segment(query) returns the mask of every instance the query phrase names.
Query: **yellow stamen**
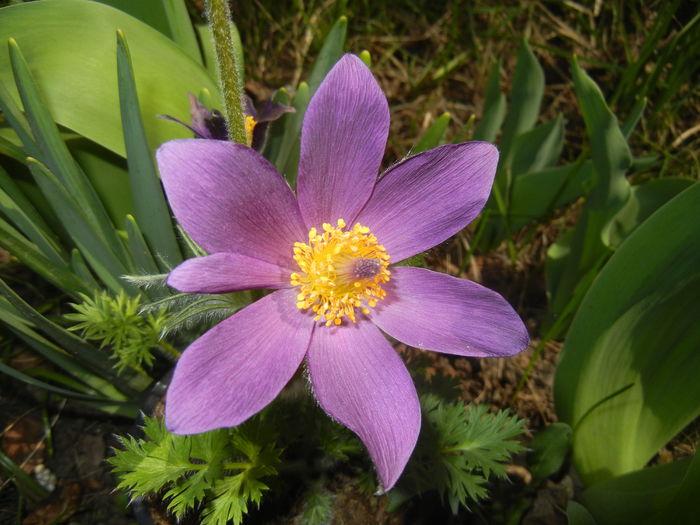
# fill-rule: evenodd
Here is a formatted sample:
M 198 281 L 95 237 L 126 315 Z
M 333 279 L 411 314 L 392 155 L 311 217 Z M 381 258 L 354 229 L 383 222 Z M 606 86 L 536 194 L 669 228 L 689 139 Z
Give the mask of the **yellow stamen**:
M 253 136 L 253 132 L 257 122 L 252 116 L 246 115 L 244 124 L 245 128 L 247 143 L 248 146 L 252 146 Z
M 375 307 L 378 300 L 383 299 L 387 293 L 382 289 L 382 284 L 390 281 L 389 256 L 368 228 L 356 223 L 350 230 L 344 230 L 346 224 L 343 219 L 338 219 L 335 227 L 328 223 L 324 223 L 320 235 L 316 228 L 311 228 L 308 235 L 308 244 L 298 242 L 294 243 L 294 258 L 300 269 L 290 275 L 291 285 L 299 287 L 297 307 L 305 310 L 310 308 L 316 315 L 314 321 L 324 320 L 326 326 L 340 325 L 344 316 L 356 323 L 355 309 L 359 308 L 362 313 L 369 313 L 368 307 Z

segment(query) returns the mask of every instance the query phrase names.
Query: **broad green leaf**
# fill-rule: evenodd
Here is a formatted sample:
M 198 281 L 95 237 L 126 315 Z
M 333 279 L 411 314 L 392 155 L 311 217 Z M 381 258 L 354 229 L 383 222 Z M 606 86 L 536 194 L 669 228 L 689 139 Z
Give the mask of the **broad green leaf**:
M 555 118 L 533 129 L 518 136 L 515 142 L 511 167 L 512 174 L 514 179 L 513 184 L 517 186 L 517 179 L 519 175 L 542 170 L 555 164 L 560 156 L 563 147 L 564 133 L 564 123 L 561 114 Z
M 327 74 L 330 70 L 340 58 L 343 53 L 347 31 L 347 17 L 341 16 L 335 23 L 329 32 L 317 57 L 309 77 L 308 81 L 310 93 L 313 94 Z
M 141 225 L 143 234 L 147 242 L 171 268 L 183 260 L 176 239 L 170 213 L 156 169 L 154 160 L 145 135 L 131 64 L 130 55 L 123 33 L 117 31 L 117 63 L 121 110 L 131 189 L 134 202 L 136 220 Z
M 143 1 L 125 0 L 97 0 L 98 2 L 118 9 L 154 28 L 166 36 L 171 37 L 172 35 L 166 16 L 165 9 L 164 0 L 147 0 Z
M 199 93 L 204 87 L 212 93 L 217 107 L 221 106 L 216 83 L 205 69 L 168 38 L 151 27 L 121 11 L 99 3 L 80 0 L 65 0 L 58 2 L 30 2 L 3 8 L 0 18 L 0 34 L 12 37 L 20 44 L 36 81 L 56 122 L 122 156 L 125 152 L 121 124 L 117 86 L 115 31 L 122 29 L 133 47 L 132 58 L 135 78 L 149 144 L 154 148 L 169 139 L 189 136 L 186 129 L 156 117 L 159 113 L 171 115 L 184 121 L 189 120 L 187 98 L 187 92 Z M 0 80 L 15 96 L 7 55 L 0 53 Z
M 567 520 L 568 525 L 597 525 L 597 523 L 588 510 L 581 504 L 571 500 L 567 505 Z
M 492 68 L 487 82 L 484 108 L 480 122 L 476 127 L 472 139 L 490 142 L 494 142 L 496 137 L 505 117 L 506 107 L 506 99 L 500 88 L 501 61 L 499 60 Z
M 510 164 L 512 149 L 518 136 L 532 128 L 536 122 L 539 115 L 540 107 L 544 90 L 544 73 L 537 59 L 526 41 L 523 41 L 520 48 L 515 72 L 512 80 L 511 97 L 509 108 L 503 127 L 503 131 L 499 144 L 501 155 L 501 164 L 506 169 Z
M 445 112 L 437 119 L 433 123 L 427 130 L 412 149 L 410 153 L 413 155 L 436 147 L 444 143 L 444 135 L 451 118 L 450 113 Z
M 667 507 L 677 493 L 689 468 L 690 460 L 683 460 L 635 471 L 597 484 L 591 487 L 582 494 L 581 501 L 594 518 L 597 525 L 655 525 L 660 523 L 679 524 L 687 524 L 694 523 L 698 510 L 697 485 L 694 490 L 695 514 L 687 514 L 677 521 L 658 513 Z M 653 517 L 657 521 L 648 521 Z
M 700 291 L 700 221 L 694 220 L 700 207 L 700 185 L 694 184 L 663 206 L 636 229 L 622 244 L 600 273 L 586 295 L 572 323 L 557 370 L 555 381 L 555 400 L 560 420 L 574 427 L 573 456 L 578 471 L 586 482 L 595 483 L 643 467 L 657 451 L 700 414 L 700 352 L 700 332 L 698 299 Z M 600 403 L 616 391 L 620 393 Z
M 644 525 L 652 525 L 666 521 L 669 523 L 679 523 L 690 522 L 700 515 L 700 501 L 697 496 L 698 487 L 700 487 L 700 455 L 696 452 L 687 469 L 683 478 L 672 499 L 667 503 L 666 507 L 658 511 L 655 516 L 650 516 L 644 523 Z
M 590 182 L 592 175 L 592 162 L 586 162 L 548 168 L 541 171 L 528 173 L 521 175 L 516 179 L 511 198 L 510 214 L 511 218 L 510 224 L 512 229 L 516 231 L 530 222 L 543 219 L 557 208 L 569 203 L 585 194 L 585 185 Z
M 654 179 L 636 186 L 632 186 L 630 198 L 625 205 L 612 220 L 609 232 L 611 246 L 616 247 L 661 206 L 692 185 L 697 182 L 693 180 L 675 177 L 668 177 L 659 179 Z
M 558 260 L 548 258 L 546 271 L 560 275 L 559 279 L 549 281 L 550 317 L 555 318 L 562 312 L 579 283 L 612 254 L 609 230 L 614 216 L 625 204 L 630 194 L 630 186 L 625 175 L 631 163 L 631 153 L 615 116 L 608 107 L 601 91 L 592 79 L 573 61 L 572 72 L 576 93 L 585 122 L 588 136 L 591 143 L 593 170 L 591 189 L 573 231 L 569 256 Z

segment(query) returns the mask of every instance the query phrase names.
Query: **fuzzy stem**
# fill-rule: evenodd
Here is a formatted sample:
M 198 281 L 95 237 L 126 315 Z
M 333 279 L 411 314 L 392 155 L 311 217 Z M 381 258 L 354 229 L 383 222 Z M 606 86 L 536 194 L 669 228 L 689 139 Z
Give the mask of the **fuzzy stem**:
M 207 0 L 208 16 L 213 38 L 218 70 L 224 102 L 224 110 L 230 140 L 243 144 L 247 144 L 242 105 L 242 96 L 230 26 L 231 17 L 227 0 Z

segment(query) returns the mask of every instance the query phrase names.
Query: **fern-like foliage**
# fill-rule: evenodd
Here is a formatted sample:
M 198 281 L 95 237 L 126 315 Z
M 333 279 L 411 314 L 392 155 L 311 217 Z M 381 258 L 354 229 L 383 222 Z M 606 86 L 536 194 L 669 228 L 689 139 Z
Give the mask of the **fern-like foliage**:
M 394 507 L 412 496 L 436 489 L 443 501 L 447 501 L 453 513 L 457 513 L 460 507 L 468 507 L 469 502 L 476 502 L 488 496 L 486 484 L 490 477 L 505 477 L 507 462 L 512 454 L 524 449 L 515 438 L 524 432 L 525 421 L 506 411 L 491 414 L 486 405 L 465 405 L 461 402 L 448 403 L 433 395 L 423 395 L 421 399 L 423 425 L 417 447 L 398 486 L 391 494 Z
M 129 296 L 123 290 L 115 296 L 103 290 L 90 297 L 81 293 L 82 303 L 71 305 L 76 312 L 65 314 L 64 318 L 74 323 L 68 330 L 79 331 L 84 338 L 100 342 L 101 347 L 110 347 L 115 363 L 114 367 L 121 373 L 129 367 L 140 369 L 144 366 L 151 366 L 154 360 L 153 349 L 158 346 L 161 332 L 168 318 L 167 314 L 161 309 L 142 314 L 141 296 Z
M 250 503 L 259 505 L 263 493 L 268 487 L 261 479 L 275 474 L 281 451 L 272 441 L 265 439 L 250 439 L 253 435 L 257 438 L 261 437 L 255 421 L 230 429 L 221 429 L 201 434 L 186 436 L 174 435 L 166 429 L 161 419 L 146 417 L 144 429 L 145 439 L 131 437 L 119 437 L 123 449 L 115 451 L 115 455 L 108 460 L 119 478 L 118 488 L 127 490 L 134 498 L 162 492 L 169 510 L 179 519 L 188 511 L 196 508 L 201 509 L 201 524 L 206 525 L 224 525 L 230 521 L 237 525 L 241 523 Z

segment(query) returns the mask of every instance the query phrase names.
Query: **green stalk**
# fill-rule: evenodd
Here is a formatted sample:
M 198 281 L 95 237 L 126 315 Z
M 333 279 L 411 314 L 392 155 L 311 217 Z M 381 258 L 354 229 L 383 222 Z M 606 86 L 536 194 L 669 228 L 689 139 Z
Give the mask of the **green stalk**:
M 209 22 L 211 27 L 218 70 L 224 104 L 225 114 L 228 125 L 228 132 L 230 140 L 243 144 L 247 144 L 247 139 L 242 108 L 242 95 L 230 26 L 231 16 L 227 0 L 207 0 Z

